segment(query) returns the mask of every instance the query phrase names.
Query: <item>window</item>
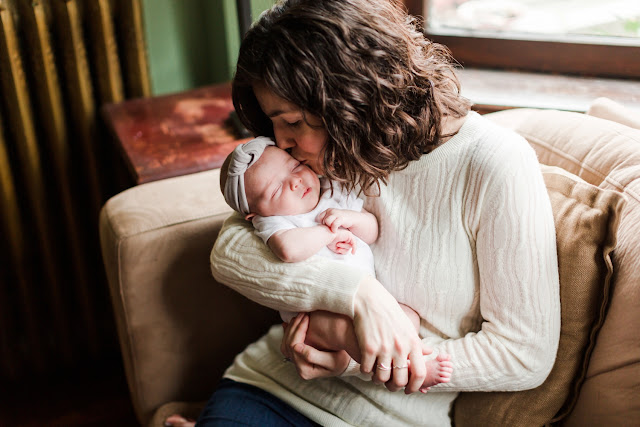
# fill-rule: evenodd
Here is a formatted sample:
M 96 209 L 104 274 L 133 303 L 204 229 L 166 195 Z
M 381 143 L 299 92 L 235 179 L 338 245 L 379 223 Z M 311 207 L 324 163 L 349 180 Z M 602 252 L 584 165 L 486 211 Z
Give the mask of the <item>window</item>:
M 476 67 L 536 71 L 593 76 L 623 78 L 640 78 L 640 1 L 636 0 L 404 0 L 411 14 L 425 17 L 425 30 L 429 38 L 450 48 L 454 56 L 465 68 Z

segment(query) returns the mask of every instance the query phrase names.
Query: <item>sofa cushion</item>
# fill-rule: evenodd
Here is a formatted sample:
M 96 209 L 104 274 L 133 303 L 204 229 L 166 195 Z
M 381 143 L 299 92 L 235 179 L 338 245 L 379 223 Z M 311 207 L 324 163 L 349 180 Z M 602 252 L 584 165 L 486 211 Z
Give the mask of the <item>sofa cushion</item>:
M 541 163 L 558 166 L 601 188 L 614 190 L 624 193 L 628 202 L 622 213 L 618 230 L 618 244 L 612 256 L 614 271 L 612 290 L 607 316 L 598 336 L 589 364 L 587 374 L 574 410 L 565 420 L 566 425 L 634 425 L 640 417 L 640 400 L 637 396 L 640 385 L 640 335 L 637 331 L 640 323 L 640 131 L 611 121 L 576 113 L 554 111 L 520 109 L 500 112 L 488 115 L 493 121 L 513 129 L 524 136 L 534 147 Z
M 616 242 L 616 232 L 624 199 L 619 192 L 600 189 L 559 168 L 543 166 L 543 174 L 551 202 L 556 226 L 561 305 L 561 335 L 555 364 L 549 376 L 543 384 L 535 389 L 516 392 L 462 393 L 455 403 L 454 420 L 457 426 L 482 426 L 505 425 L 540 426 L 563 417 L 572 407 L 585 374 L 588 359 L 594 344 L 597 331 L 604 320 L 604 310 L 607 304 L 611 277 L 613 271 L 610 256 Z
M 587 112 L 588 115 L 617 122 L 636 129 L 640 129 L 640 110 L 634 110 L 627 108 L 620 104 L 610 99 L 602 97 L 595 100 L 590 106 Z

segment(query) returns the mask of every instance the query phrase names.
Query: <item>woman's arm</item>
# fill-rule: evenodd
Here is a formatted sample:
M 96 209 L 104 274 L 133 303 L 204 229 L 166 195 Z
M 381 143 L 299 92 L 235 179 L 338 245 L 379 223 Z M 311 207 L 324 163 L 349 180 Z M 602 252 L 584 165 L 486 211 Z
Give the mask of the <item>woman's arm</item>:
M 356 333 L 363 358 L 362 373 L 372 373 L 376 364 L 388 364 L 395 360 L 404 360 L 408 358 L 414 363 L 422 358 L 423 346 L 413 326 L 391 294 L 374 278 L 361 270 L 340 262 L 316 256 L 298 263 L 285 263 L 279 260 L 253 231 L 250 225 L 238 214 L 233 214 L 225 222 L 212 250 L 210 260 L 211 270 L 215 279 L 260 304 L 277 310 L 304 312 L 324 310 L 347 315 L 353 319 Z M 394 379 L 399 387 L 405 386 L 414 393 L 423 383 L 426 373 L 424 369 L 417 368 L 411 372 L 411 377 Z M 389 371 L 376 370 L 374 376 L 375 381 L 385 382 L 389 380 Z
M 330 351 L 334 351 L 345 350 L 358 364 L 362 358 L 352 321 L 348 316 L 325 311 L 317 311 L 308 313 L 309 319 L 308 329 L 303 342 L 319 350 Z M 417 333 L 420 323 L 419 315 L 413 310 L 406 305 L 400 304 L 402 310 L 414 326 Z
M 281 351 L 285 357 L 295 363 L 300 376 L 305 379 L 311 379 L 330 376 L 346 375 L 351 376 L 356 375 L 366 381 L 372 379 L 370 375 L 360 375 L 360 362 L 362 358 L 352 319 L 343 315 L 325 311 L 315 311 L 310 313 L 300 313 L 288 323 L 283 323 L 284 331 L 281 347 Z M 400 304 L 402 309 L 417 330 L 419 329 L 420 321 L 419 315 L 406 305 Z
M 293 311 L 306 311 L 323 310 L 345 314 L 354 320 L 355 331 L 364 361 L 368 359 L 368 367 L 361 367 L 363 373 L 371 374 L 376 363 L 390 364 L 394 360 L 420 360 L 423 354 L 421 342 L 412 324 L 396 301 L 376 279 L 348 265 L 321 257 L 315 257 L 300 263 L 281 263 L 266 245 L 254 234 L 252 229 L 241 216 L 234 214 L 226 220 L 211 253 L 211 268 L 214 278 L 256 302 L 278 310 Z M 301 354 L 309 368 L 317 364 L 307 377 L 303 365 L 297 367 L 304 378 L 340 375 L 345 370 L 340 362 L 345 358 L 336 357 L 307 346 Z M 417 369 L 412 370 L 411 377 L 395 377 L 394 384 L 398 387 L 406 387 L 414 392 L 423 384 L 426 371 L 420 362 Z M 374 381 L 387 382 L 390 376 L 389 371 L 375 370 Z M 345 289 L 352 289 L 355 282 L 355 295 L 346 294 Z
M 232 214 L 224 223 L 210 255 L 210 263 L 212 274 L 217 281 L 226 285 L 248 298 L 260 304 L 277 310 L 303 312 L 318 310 L 325 310 L 343 314 L 353 318 L 353 300 L 359 284 L 367 273 L 341 262 L 317 256 L 298 263 L 287 263 L 280 261 L 254 232 L 252 226 L 238 214 Z
M 455 370 L 450 383 L 437 386 L 432 390 L 453 391 L 512 391 L 534 388 L 545 380 L 554 364 L 559 339 L 560 317 L 559 284 L 554 223 L 549 199 L 535 154 L 525 141 L 515 141 L 504 156 L 484 176 L 484 189 L 474 204 L 478 207 L 475 244 L 479 277 L 479 291 L 480 311 L 483 321 L 480 331 L 468 334 L 462 338 L 441 342 L 434 348 L 451 355 Z

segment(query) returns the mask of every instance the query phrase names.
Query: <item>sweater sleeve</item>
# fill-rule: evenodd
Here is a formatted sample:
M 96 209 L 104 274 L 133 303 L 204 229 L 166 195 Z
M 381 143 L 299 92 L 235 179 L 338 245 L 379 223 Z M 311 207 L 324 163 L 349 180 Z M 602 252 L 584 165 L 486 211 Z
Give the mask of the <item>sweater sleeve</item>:
M 512 139 L 510 144 L 486 155 L 470 178 L 476 181 L 469 183 L 477 188 L 468 217 L 469 227 L 474 237 L 479 281 L 479 307 L 482 318 L 481 329 L 458 339 L 446 340 L 436 346 L 436 350 L 449 353 L 455 366 L 451 382 L 431 389 L 445 391 L 511 391 L 535 388 L 545 380 L 553 366 L 558 346 L 560 327 L 559 283 L 554 225 L 550 202 L 535 153 L 526 142 Z
M 248 298 L 260 304 L 277 310 L 303 312 L 318 310 L 324 310 L 346 315 L 353 318 L 353 299 L 359 284 L 366 273 L 345 263 L 318 256 L 314 256 L 304 261 L 296 263 L 287 263 L 280 261 L 254 232 L 250 224 L 239 215 L 234 213 L 224 223 L 210 255 L 210 266 L 214 278 Z

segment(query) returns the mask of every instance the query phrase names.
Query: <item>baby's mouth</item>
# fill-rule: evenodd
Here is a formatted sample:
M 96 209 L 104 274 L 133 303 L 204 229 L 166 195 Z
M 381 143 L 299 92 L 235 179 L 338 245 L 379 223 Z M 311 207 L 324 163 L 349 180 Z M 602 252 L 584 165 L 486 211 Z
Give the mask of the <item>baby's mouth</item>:
M 302 196 L 302 198 L 306 197 L 307 195 L 311 190 L 311 188 L 307 188 L 304 192 Z

